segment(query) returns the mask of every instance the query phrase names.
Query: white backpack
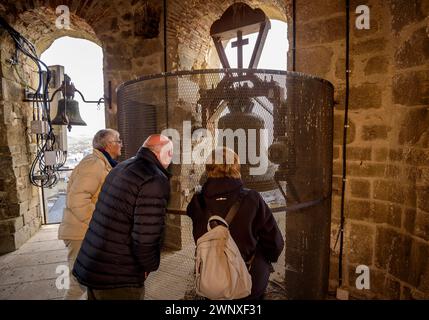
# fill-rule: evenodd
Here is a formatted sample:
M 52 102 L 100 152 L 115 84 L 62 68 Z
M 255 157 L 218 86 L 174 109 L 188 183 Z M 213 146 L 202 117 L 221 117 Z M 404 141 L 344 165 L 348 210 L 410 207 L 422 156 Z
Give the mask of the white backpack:
M 210 217 L 207 227 L 208 231 L 197 240 L 196 251 L 196 291 L 198 295 L 214 300 L 227 300 L 243 298 L 250 295 L 252 286 L 251 276 L 238 248 L 229 231 L 229 225 L 237 212 L 240 204 L 240 198 L 232 207 L 229 211 L 225 219 L 215 215 Z M 221 222 L 225 225 L 220 224 L 211 229 L 210 222 L 215 220 Z

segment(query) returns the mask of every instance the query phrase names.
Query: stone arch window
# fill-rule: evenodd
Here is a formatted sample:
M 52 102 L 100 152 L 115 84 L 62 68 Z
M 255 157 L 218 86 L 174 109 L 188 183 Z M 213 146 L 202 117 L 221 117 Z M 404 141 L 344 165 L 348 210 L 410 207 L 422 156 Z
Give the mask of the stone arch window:
M 211 31 L 213 39 L 210 44 L 207 56 L 208 65 L 212 68 L 225 67 L 218 57 L 219 53 L 219 46 L 216 50 L 215 38 L 221 38 L 225 54 L 229 63 L 229 67 L 234 68 L 239 67 L 238 58 L 238 51 L 242 50 L 242 68 L 248 68 L 250 60 L 256 44 L 259 44 L 262 49 L 262 53 L 256 68 L 263 69 L 287 70 L 287 56 L 289 47 L 286 18 L 279 7 L 275 9 L 271 6 L 264 3 L 259 3 L 247 4 L 244 2 L 237 2 L 226 8 L 218 18 L 211 26 Z M 258 30 L 260 27 L 264 28 L 262 24 L 264 20 L 267 21 L 268 28 L 264 31 L 261 30 L 262 41 L 258 41 Z M 243 33 L 241 49 L 237 45 L 237 36 L 235 36 L 239 30 Z
M 7 33 L 1 33 L 0 38 L 2 76 L 0 80 L 1 84 L 0 101 L 4 114 L 10 115 L 0 127 L 0 136 L 4 137 L 1 144 L 2 152 L 2 168 L 4 168 L 0 174 L 1 191 L 8 190 L 1 194 L 0 209 L 0 224 L 10 224 L 15 226 L 6 232 L 4 228 L 0 231 L 0 238 L 6 240 L 1 242 L 0 253 L 12 251 L 18 248 L 38 230 L 42 221 L 44 204 L 40 200 L 40 190 L 29 183 L 28 174 L 37 149 L 35 136 L 30 133 L 30 125 L 33 118 L 32 105 L 23 101 L 23 95 L 24 89 L 34 90 L 37 85 L 37 69 L 34 63 L 23 54 L 18 53 L 16 62 L 12 64 L 10 59 L 15 56 L 15 46 Z M 86 17 L 83 12 L 70 10 L 71 29 L 58 29 L 55 22 L 58 16 L 54 7 L 27 2 L 14 8 L 14 2 L 10 2 L 6 7 L 0 6 L 0 14 L 5 17 L 8 23 L 24 37 L 33 43 L 39 57 L 56 39 L 65 36 L 71 36 L 76 38 L 87 39 L 101 46 L 101 37 L 96 31 L 97 16 Z M 103 16 L 103 11 L 96 11 L 96 15 Z M 11 13 L 11 15 L 4 14 L 4 12 Z
M 287 52 L 289 48 L 289 45 L 287 37 L 287 23 L 280 20 L 271 19 L 271 28 L 268 33 L 258 66 L 259 69 L 264 69 L 287 70 Z M 244 67 L 248 66 L 258 33 L 254 33 L 246 36 L 247 37 L 249 44 L 243 47 L 243 65 Z M 231 47 L 233 42 L 237 41 L 237 38 L 233 38 L 225 44 L 225 52 L 232 68 L 237 68 L 237 59 L 236 48 Z
M 289 21 L 290 13 L 290 1 L 278 0 L 245 0 L 237 1 L 229 0 L 227 1 L 189 1 L 181 2 L 180 6 L 171 4 L 168 6 L 167 15 L 167 41 L 168 71 L 206 69 L 219 68 L 219 58 L 214 44 L 210 34 L 210 28 L 215 21 L 219 19 L 227 11 L 229 7 L 240 2 L 248 5 L 253 9 L 259 9 L 263 11 L 270 20 L 277 20 L 286 23 Z M 284 42 L 288 42 L 286 33 L 284 36 Z
M 86 100 L 96 101 L 103 96 L 103 57 L 102 48 L 95 43 L 88 40 L 68 37 L 62 37 L 55 40 L 49 48 L 41 54 L 41 58 L 48 66 L 55 65 L 61 65 L 65 67 L 64 72 L 71 77 L 72 82 L 84 95 Z M 73 137 L 82 136 L 90 140 L 97 131 L 105 127 L 105 118 L 104 113 L 105 107 L 103 103 L 99 105 L 84 103 L 79 95 L 75 95 L 75 100 L 79 102 L 79 109 L 81 117 L 87 124 L 87 126 L 74 126 L 68 136 Z
M 55 40 L 49 48 L 41 54 L 41 60 L 49 66 L 63 66 L 65 74 L 69 76 L 74 84 L 84 95 L 87 100 L 97 101 L 103 94 L 103 59 L 102 48 L 95 43 L 84 39 L 66 37 L 62 37 Z M 56 133 L 66 140 L 68 154 L 66 163 L 64 169 L 69 171 L 61 171 L 58 182 L 54 187 L 46 189 L 44 193 L 44 198 L 47 203 L 46 214 L 46 223 L 56 223 L 61 222 L 65 199 L 67 181 L 73 168 L 81 161 L 83 157 L 92 152 L 92 138 L 97 131 L 105 127 L 105 108 L 103 103 L 99 105 L 84 103 L 79 95 L 76 94 L 74 98 L 79 104 L 79 111 L 82 118 L 88 126 L 73 126 L 69 133 L 64 127 L 53 126 Z M 51 105 L 54 111 L 56 106 Z M 56 115 L 51 113 L 51 117 Z

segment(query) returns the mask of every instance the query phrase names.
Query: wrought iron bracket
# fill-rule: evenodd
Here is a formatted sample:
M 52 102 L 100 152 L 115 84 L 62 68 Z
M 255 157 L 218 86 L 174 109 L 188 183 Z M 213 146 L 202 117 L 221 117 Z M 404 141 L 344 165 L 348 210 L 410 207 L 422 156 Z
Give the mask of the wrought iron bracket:
M 44 95 L 31 92 L 27 89 L 24 89 L 24 97 L 23 101 L 26 102 L 52 102 L 54 98 L 60 91 L 64 90 L 64 86 L 62 85 L 61 87 L 57 89 L 52 93 L 51 98 L 47 97 L 44 100 Z M 83 95 L 80 91 L 74 88 L 74 91 L 78 93 L 81 97 L 84 103 L 97 103 L 97 105 L 99 105 L 103 102 L 107 103 L 109 110 L 112 109 L 112 90 L 111 81 L 109 81 L 108 84 L 108 94 L 107 96 L 105 95 L 98 100 L 94 101 L 95 100 L 86 100 Z

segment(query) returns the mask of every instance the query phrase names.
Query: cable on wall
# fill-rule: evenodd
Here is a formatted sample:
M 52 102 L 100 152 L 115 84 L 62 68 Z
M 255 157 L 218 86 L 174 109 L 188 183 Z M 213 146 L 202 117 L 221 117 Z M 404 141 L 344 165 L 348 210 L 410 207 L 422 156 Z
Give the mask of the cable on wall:
M 19 51 L 29 58 L 36 64 L 38 71 L 38 83 L 37 88 L 34 94 L 36 98 L 33 104 L 33 119 L 46 121 L 48 127 L 45 133 L 37 134 L 36 143 L 37 141 L 37 149 L 36 156 L 30 167 L 29 179 L 32 184 L 39 187 L 49 187 L 54 185 L 58 179 L 58 174 L 57 170 L 65 164 L 66 160 L 66 156 L 54 148 L 55 138 L 50 116 L 50 106 L 48 96 L 48 88 L 51 77 L 51 73 L 46 64 L 39 59 L 34 45 L 11 26 L 7 22 L 4 18 L 0 17 L 0 27 L 4 29 L 12 39 L 15 45 L 15 55 L 10 59 L 13 65 L 18 64 Z M 45 152 L 50 151 L 54 152 L 57 160 L 54 165 L 46 165 Z
M 167 0 L 163 0 L 163 26 L 164 48 L 164 68 L 163 72 L 166 73 L 168 72 L 168 58 L 167 37 Z M 168 88 L 167 77 L 164 77 L 164 82 L 165 94 L 164 92 L 165 99 L 166 109 L 165 107 L 166 113 L 166 123 L 167 129 L 169 126 L 169 111 Z
M 338 270 L 339 280 L 339 287 L 341 287 L 343 283 L 343 259 L 344 237 L 344 233 L 345 217 L 344 213 L 345 201 L 345 193 L 347 178 L 347 135 L 349 126 L 348 121 L 349 98 L 350 66 L 350 25 L 349 27 L 350 19 L 350 1 L 346 0 L 346 45 L 345 56 L 346 54 L 345 70 L 346 74 L 345 75 L 346 82 L 345 95 L 345 109 L 344 118 L 343 139 L 342 162 L 342 178 L 341 201 L 340 224 L 339 236 L 340 236 L 339 268 Z
M 296 71 L 296 0 L 293 0 L 292 3 L 292 29 L 293 27 L 292 33 L 293 31 L 292 40 L 292 71 Z

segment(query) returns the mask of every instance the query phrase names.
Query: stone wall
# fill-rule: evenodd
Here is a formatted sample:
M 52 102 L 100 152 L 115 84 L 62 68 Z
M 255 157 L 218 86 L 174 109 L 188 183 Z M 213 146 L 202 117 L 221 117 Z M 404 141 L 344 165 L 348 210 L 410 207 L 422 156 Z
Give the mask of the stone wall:
M 428 176 L 429 163 L 427 89 L 429 42 L 427 31 L 428 1 L 369 1 L 351 1 L 350 44 L 351 71 L 350 76 L 349 124 L 347 140 L 347 177 L 345 203 L 345 242 L 343 262 L 344 285 L 354 296 L 362 298 L 383 298 L 401 299 L 429 297 L 429 217 L 427 204 L 429 183 Z M 323 3 L 307 1 L 299 5 L 297 11 L 297 71 L 315 74 L 331 81 L 336 89 L 336 101 L 334 127 L 334 163 L 331 250 L 331 290 L 335 289 L 338 284 L 338 263 L 339 243 L 335 246 L 339 226 L 342 177 L 342 148 L 345 88 L 345 2 L 331 0 Z M 355 286 L 356 275 L 355 270 L 358 265 L 370 266 L 371 290 L 357 290 Z M 370 6 L 370 30 L 359 30 L 355 27 L 356 7 L 363 4 Z M 319 63 L 313 63 L 316 56 Z
M 31 186 L 28 177 L 31 161 L 30 154 L 34 155 L 36 148 L 35 142 L 28 130 L 32 116 L 31 109 L 25 104 L 21 102 L 23 98 L 23 83 L 34 84 L 35 66 L 30 64 L 28 60 L 22 59 L 20 65 L 13 66 L 6 61 L 13 56 L 14 50 L 9 39 L 2 35 L 2 44 L 0 54 L 1 61 L 0 78 L 1 85 L 0 100 L 0 180 L 0 253 L 12 251 L 19 247 L 37 231 L 41 223 L 41 215 L 38 189 Z

